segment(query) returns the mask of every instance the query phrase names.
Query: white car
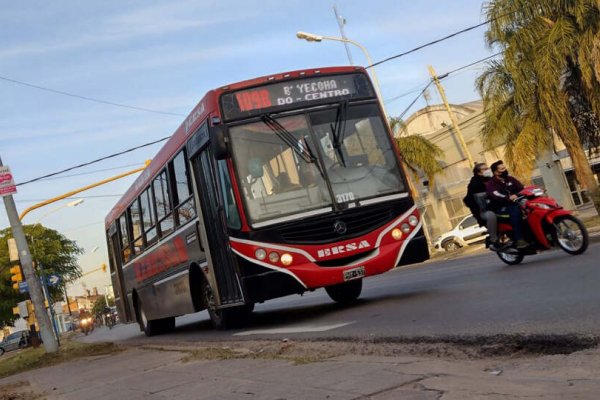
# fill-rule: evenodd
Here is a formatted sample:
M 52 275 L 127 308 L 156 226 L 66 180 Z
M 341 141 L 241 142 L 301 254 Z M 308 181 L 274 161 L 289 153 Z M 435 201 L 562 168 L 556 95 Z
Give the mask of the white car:
M 486 227 L 480 227 L 476 219 L 471 214 L 461 220 L 452 230 L 444 233 L 434 241 L 434 247 L 436 251 L 452 251 L 471 244 L 485 241 L 488 235 Z

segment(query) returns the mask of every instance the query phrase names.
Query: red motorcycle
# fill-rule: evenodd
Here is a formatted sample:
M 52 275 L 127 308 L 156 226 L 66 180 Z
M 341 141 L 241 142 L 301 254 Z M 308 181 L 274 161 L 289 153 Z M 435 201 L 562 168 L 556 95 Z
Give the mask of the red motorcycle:
M 544 190 L 535 186 L 528 186 L 521 191 L 515 201 L 520 205 L 523 217 L 522 223 L 524 240 L 528 242 L 529 246 L 523 249 L 515 249 L 507 245 L 512 240 L 512 225 L 507 221 L 506 216 L 498 215 L 498 232 L 500 242 L 507 246 L 496 253 L 505 264 L 514 265 L 521 263 L 526 255 L 533 255 L 557 246 L 571 255 L 578 255 L 584 253 L 589 243 L 588 233 L 583 223 L 568 210 L 563 209 L 554 199 L 546 195 Z

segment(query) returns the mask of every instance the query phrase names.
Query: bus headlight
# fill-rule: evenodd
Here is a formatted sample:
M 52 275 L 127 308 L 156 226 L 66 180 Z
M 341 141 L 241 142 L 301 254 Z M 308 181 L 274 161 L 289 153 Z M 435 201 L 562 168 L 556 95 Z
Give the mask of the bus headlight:
M 391 232 L 391 236 L 396 240 L 400 240 L 402 237 L 402 232 L 400 229 L 396 228 L 394 228 Z
M 265 250 L 263 249 L 257 249 L 255 252 L 255 257 L 259 260 L 263 260 L 265 259 L 267 254 Z
M 272 263 L 276 263 L 278 262 L 280 258 L 279 254 L 275 252 L 271 252 L 270 254 L 269 252 L 269 261 Z
M 410 232 L 410 228 L 409 224 L 405 223 L 403 223 L 400 228 L 402 232 L 406 234 Z
M 287 253 L 284 253 L 281 257 L 281 262 L 284 266 L 288 266 L 292 264 L 293 260 L 293 256 Z
M 411 226 L 415 227 L 418 223 L 419 221 L 417 217 L 413 215 L 412 215 L 408 218 L 408 222 Z

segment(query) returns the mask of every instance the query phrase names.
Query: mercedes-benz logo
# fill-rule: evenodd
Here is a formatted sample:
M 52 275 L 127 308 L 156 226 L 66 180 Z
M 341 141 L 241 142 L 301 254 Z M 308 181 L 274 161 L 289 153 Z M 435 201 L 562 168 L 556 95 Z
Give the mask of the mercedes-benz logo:
M 334 222 L 334 229 L 338 234 L 342 235 L 347 232 L 347 227 L 345 223 L 342 221 L 338 221 L 340 220 Z

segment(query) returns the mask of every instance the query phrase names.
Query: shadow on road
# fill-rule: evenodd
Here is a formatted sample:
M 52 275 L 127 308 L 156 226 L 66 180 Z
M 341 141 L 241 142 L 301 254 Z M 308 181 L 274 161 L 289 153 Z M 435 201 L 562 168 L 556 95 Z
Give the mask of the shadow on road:
M 431 294 L 431 290 L 413 291 L 399 293 L 369 294 L 350 305 L 344 305 L 332 302 L 309 305 L 302 305 L 280 306 L 275 309 L 256 310 L 252 313 L 242 329 L 230 330 L 232 334 L 240 331 L 259 328 L 264 329 L 280 327 L 284 325 L 295 324 L 301 324 L 307 321 L 315 322 L 321 319 L 329 322 L 342 318 L 346 319 L 353 318 L 349 314 L 359 310 L 363 312 L 365 308 L 377 306 L 390 302 L 400 304 L 405 301 L 411 301 Z M 173 335 L 182 334 L 208 332 L 215 331 L 209 319 L 178 325 Z

